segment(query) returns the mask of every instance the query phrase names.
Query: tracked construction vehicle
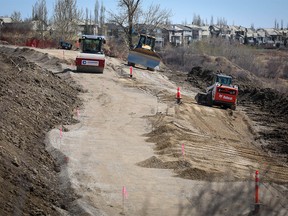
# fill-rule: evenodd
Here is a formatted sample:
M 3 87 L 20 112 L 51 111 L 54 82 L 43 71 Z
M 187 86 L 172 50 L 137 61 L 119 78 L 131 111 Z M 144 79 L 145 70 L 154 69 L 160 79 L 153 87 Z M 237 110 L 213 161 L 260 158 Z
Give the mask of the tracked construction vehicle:
M 77 72 L 94 72 L 103 73 L 105 65 L 105 55 L 102 48 L 104 46 L 102 45 L 106 43 L 104 36 L 88 35 L 84 35 L 79 39 L 80 47 L 81 52 L 77 55 L 75 63 L 76 63 Z
M 139 40 L 137 46 L 130 50 L 128 57 L 128 65 L 133 67 L 137 64 L 141 65 L 145 67 L 149 70 L 154 70 L 160 63 L 160 56 L 154 51 L 155 45 L 155 37 L 150 36 L 141 34 L 139 38 Z
M 237 109 L 236 108 L 238 92 L 238 87 L 234 85 L 232 85 L 232 78 L 233 77 L 222 74 L 216 74 L 213 82 L 214 84 L 208 87 L 205 93 L 199 92 L 195 97 L 195 99 L 199 105 L 200 104 L 210 106 L 216 105 L 225 108 L 229 108 L 233 110 Z

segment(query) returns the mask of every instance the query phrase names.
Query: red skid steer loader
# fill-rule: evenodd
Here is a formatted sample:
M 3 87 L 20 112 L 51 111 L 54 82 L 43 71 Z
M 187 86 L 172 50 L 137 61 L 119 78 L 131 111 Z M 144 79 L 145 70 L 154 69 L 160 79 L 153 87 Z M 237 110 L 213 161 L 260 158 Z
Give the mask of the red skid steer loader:
M 233 77 L 222 74 L 217 74 L 214 79 L 214 84 L 208 87 L 206 91 L 206 93 L 201 92 L 196 95 L 195 99 L 199 105 L 200 104 L 210 106 L 216 105 L 225 108 L 229 108 L 233 110 L 237 109 L 236 108 L 238 92 L 238 88 L 236 85 L 232 85 L 232 78 Z

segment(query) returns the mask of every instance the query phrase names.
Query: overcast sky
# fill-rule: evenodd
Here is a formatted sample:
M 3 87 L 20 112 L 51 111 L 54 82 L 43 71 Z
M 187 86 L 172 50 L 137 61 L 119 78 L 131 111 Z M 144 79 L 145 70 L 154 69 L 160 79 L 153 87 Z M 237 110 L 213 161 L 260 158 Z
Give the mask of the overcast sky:
M 205 21 L 206 19 L 209 25 L 212 15 L 215 23 L 218 18 L 225 18 L 230 26 L 233 24 L 248 27 L 253 23 L 255 28 L 262 27 L 274 27 L 275 18 L 281 25 L 281 20 L 283 20 L 284 26 L 286 28 L 288 24 L 288 0 L 243 0 L 239 1 L 227 0 L 142 0 L 142 6 L 144 9 L 153 3 L 156 4 L 160 4 L 162 9 L 167 9 L 172 11 L 171 23 L 180 24 L 185 22 L 189 24 L 192 22 L 194 14 L 199 15 Z M 22 18 L 31 17 L 32 12 L 32 7 L 37 0 L 0 0 L 0 16 L 10 16 L 14 10 L 21 12 Z M 77 2 L 79 7 L 85 11 L 87 7 L 93 13 L 96 0 L 78 0 Z M 117 0 L 99 0 L 99 3 L 103 2 L 106 9 L 115 13 L 117 12 Z M 50 17 L 53 11 L 53 6 L 56 0 L 46 0 Z

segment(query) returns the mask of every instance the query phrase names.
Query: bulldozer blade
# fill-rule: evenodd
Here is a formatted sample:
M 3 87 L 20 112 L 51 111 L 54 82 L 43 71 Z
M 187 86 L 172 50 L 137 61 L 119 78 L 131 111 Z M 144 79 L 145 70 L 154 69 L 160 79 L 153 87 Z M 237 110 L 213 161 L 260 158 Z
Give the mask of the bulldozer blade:
M 128 63 L 131 64 L 138 64 L 144 66 L 144 67 L 153 69 L 158 66 L 159 66 L 160 62 L 160 57 L 155 53 L 151 51 L 149 52 L 145 51 L 139 52 L 140 51 L 131 50 L 128 56 Z

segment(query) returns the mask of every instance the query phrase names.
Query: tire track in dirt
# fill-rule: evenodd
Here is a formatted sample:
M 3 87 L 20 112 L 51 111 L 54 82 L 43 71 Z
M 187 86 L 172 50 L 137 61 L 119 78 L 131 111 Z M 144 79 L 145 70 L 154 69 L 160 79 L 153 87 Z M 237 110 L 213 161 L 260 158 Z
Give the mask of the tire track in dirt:
M 151 122 L 153 131 L 147 134 L 148 138 L 147 141 L 155 143 L 155 152 L 163 163 L 182 160 L 181 143 L 185 143 L 186 154 L 184 159 L 191 164 L 182 174 L 189 172 L 189 178 L 193 179 L 193 173 L 190 173 L 191 169 L 196 167 L 208 173 L 213 173 L 217 172 L 217 181 L 236 180 L 251 180 L 254 171 L 258 169 L 265 174 L 262 179 L 262 181 L 288 184 L 288 169 L 286 165 L 271 157 L 265 152 L 261 150 L 260 146 L 257 142 L 257 134 L 251 123 L 247 120 L 247 116 L 240 111 L 223 110 L 218 108 L 213 108 L 197 105 L 189 95 L 194 95 L 188 90 L 185 91 L 189 94 L 184 96 L 183 103 L 178 107 L 174 101 L 175 96 L 171 92 L 171 84 L 165 87 L 165 81 L 161 81 L 161 75 L 147 73 L 144 77 L 149 77 L 148 80 L 153 80 L 152 76 L 156 76 L 155 80 L 162 84 L 158 86 L 152 85 L 145 85 L 145 91 L 155 95 L 160 91 L 162 96 L 158 97 L 159 103 L 165 103 L 174 109 L 174 114 L 170 115 L 162 113 L 147 117 Z M 143 82 L 139 80 L 126 84 L 126 86 L 143 89 Z M 164 167 L 158 160 L 159 167 Z M 146 160 L 145 165 L 150 166 Z M 174 165 L 170 168 L 175 169 Z M 146 73 L 141 71 L 137 73 Z M 198 173 L 196 178 L 199 179 Z M 213 181 L 213 177 L 209 180 Z M 203 180 L 207 179 L 204 176 Z
M 247 199 L 253 178 L 253 172 L 259 168 L 261 173 L 265 173 L 266 167 L 258 163 L 259 157 L 253 155 L 257 150 L 254 144 L 254 135 L 250 132 L 251 128 L 243 120 L 243 113 L 236 111 L 232 116 L 224 110 L 209 108 L 196 105 L 190 95 L 195 94 L 189 89 L 183 89 L 183 103 L 179 106 L 175 104 L 176 85 L 172 83 L 166 84 L 163 75 L 140 70 L 135 70 L 135 79 L 128 79 L 123 71 L 122 76 L 114 77 L 113 73 L 118 74 L 117 67 L 124 70 L 130 70 L 124 65 L 116 65 L 113 70 L 109 70 L 109 76 L 105 73 L 97 78 L 99 84 L 98 78 L 104 76 L 111 89 L 107 89 L 108 94 L 112 101 L 111 106 L 103 107 L 104 98 L 86 103 L 87 114 L 90 118 L 83 121 L 82 133 L 67 133 L 67 147 L 71 148 L 71 153 L 75 159 L 70 166 L 77 178 L 73 180 L 78 190 L 91 205 L 104 210 L 109 213 L 119 213 L 121 206 L 118 201 L 118 190 L 125 182 L 129 182 L 132 197 L 127 206 L 128 215 L 145 215 L 145 211 L 152 215 L 164 215 L 178 210 L 179 215 L 184 212 L 196 215 L 210 215 L 216 212 L 220 215 L 235 213 L 235 203 L 242 203 L 236 208 L 239 212 L 243 213 L 251 203 Z M 131 116 L 134 110 L 127 112 L 127 103 L 121 94 L 114 90 L 119 89 L 123 91 L 127 86 L 131 89 L 125 93 L 134 94 L 137 88 L 146 94 L 154 96 L 157 101 L 157 109 L 151 108 L 158 111 L 149 115 L 144 116 L 151 124 L 146 128 L 148 139 L 148 148 L 153 147 L 155 155 L 143 161 L 143 152 L 146 152 L 145 142 L 139 145 L 139 136 L 122 136 L 130 133 L 137 126 Z M 96 91 L 88 92 L 90 97 L 99 97 L 101 87 L 94 84 L 91 75 L 75 74 L 76 79 L 83 83 L 89 83 L 89 89 Z M 142 104 L 136 104 L 141 100 L 129 97 L 129 103 L 137 109 L 136 121 L 140 121 Z M 143 166 L 152 168 L 173 169 L 176 176 L 183 178 L 171 178 L 169 173 L 153 169 L 142 169 Z M 184 159 L 181 153 L 181 143 L 185 143 L 186 154 Z M 137 161 L 140 167 L 136 168 L 130 161 Z M 262 202 L 271 205 L 267 200 L 269 196 Z M 103 121 L 103 125 L 98 125 L 97 121 Z M 120 125 L 118 121 L 125 121 L 125 124 Z M 148 97 L 140 94 L 142 100 Z M 131 145 L 131 139 L 138 140 Z M 116 95 L 120 96 L 122 106 Z M 185 179 L 192 179 L 201 181 L 189 181 Z M 111 83 L 111 78 L 114 82 L 115 89 Z M 93 166 L 93 170 L 89 170 L 88 166 Z M 244 145 L 245 153 L 241 152 Z M 267 175 L 272 178 L 269 170 Z M 80 143 L 82 148 L 76 148 Z M 283 172 L 286 179 L 287 172 Z M 175 204 L 179 198 L 179 205 Z M 182 195 L 177 195 L 180 190 Z M 170 191 L 172 187 L 176 191 Z

